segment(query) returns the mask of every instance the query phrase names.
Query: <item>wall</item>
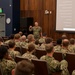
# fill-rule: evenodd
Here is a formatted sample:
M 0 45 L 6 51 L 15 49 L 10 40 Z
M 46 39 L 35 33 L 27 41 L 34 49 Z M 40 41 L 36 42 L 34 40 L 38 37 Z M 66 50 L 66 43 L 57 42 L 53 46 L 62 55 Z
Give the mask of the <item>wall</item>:
M 20 28 L 20 22 L 19 24 L 20 20 L 20 1 L 18 0 L 14 1 L 16 0 L 0 0 L 0 7 L 3 8 L 3 12 L 6 16 L 5 22 L 6 26 L 5 24 L 6 28 L 6 36 L 8 36 L 14 33 L 15 33 L 19 32 Z M 6 22 L 7 18 L 10 18 L 11 20 L 11 21 L 8 25 Z M 17 3 L 16 4 L 16 2 L 17 2 Z
M 73 34 L 65 32 L 58 32 L 55 31 L 56 17 L 56 0 L 20 0 L 20 4 L 21 2 L 20 7 L 20 13 L 21 17 L 33 17 L 34 19 L 34 21 L 38 21 L 40 26 L 42 27 L 43 32 L 46 32 L 48 36 L 52 37 L 55 41 L 56 39 L 59 38 L 60 38 L 63 33 L 64 33 L 69 37 L 67 38 L 75 37 L 74 32 Z M 45 14 L 45 10 L 48 10 L 49 12 L 48 14 Z M 51 14 L 50 12 L 51 11 Z

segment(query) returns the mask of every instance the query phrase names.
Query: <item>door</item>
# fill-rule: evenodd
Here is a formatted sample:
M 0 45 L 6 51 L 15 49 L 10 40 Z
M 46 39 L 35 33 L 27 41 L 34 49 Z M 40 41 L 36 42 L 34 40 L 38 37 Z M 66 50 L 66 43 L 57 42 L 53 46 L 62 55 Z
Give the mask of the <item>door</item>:
M 0 14 L 0 37 L 4 37 L 5 35 L 5 14 Z

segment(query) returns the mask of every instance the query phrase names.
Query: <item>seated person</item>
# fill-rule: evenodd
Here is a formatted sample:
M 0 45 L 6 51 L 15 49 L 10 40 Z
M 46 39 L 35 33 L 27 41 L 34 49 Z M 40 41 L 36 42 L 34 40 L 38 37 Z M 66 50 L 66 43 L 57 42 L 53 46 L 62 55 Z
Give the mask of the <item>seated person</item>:
M 24 58 L 26 58 L 30 60 L 32 59 L 36 59 L 38 58 L 34 55 L 33 54 L 35 51 L 35 45 L 31 43 L 31 44 L 28 45 L 28 51 L 21 56 Z
M 19 62 L 16 67 L 14 71 L 15 71 L 15 75 L 32 75 L 32 74 L 34 70 L 34 64 L 27 60 L 23 60 Z
M 12 68 L 13 69 L 14 69 L 16 65 L 16 64 L 14 61 L 10 60 L 9 59 L 8 50 L 5 46 L 1 45 L 3 46 L 0 46 L 0 64 L 2 69 L 3 75 L 11 75 Z
M 63 60 L 60 62 L 53 57 L 54 51 L 53 45 L 49 44 L 46 45 L 46 50 L 47 54 L 43 56 L 39 59 L 44 60 L 47 62 L 49 74 L 53 72 L 56 72 L 62 70 L 62 75 L 69 75 L 69 73 L 67 69 L 68 65 L 67 61 L 65 60 Z M 63 65 L 63 63 L 64 63 L 64 64 Z M 63 68 L 63 66 L 64 66 L 64 67 Z
M 10 42 L 9 40 L 8 47 L 9 45 L 9 50 L 8 51 L 10 56 L 11 56 L 14 60 L 16 56 L 21 56 L 21 53 L 19 51 L 15 51 L 15 43 L 12 39 Z
M 57 40 L 56 44 L 57 43 L 55 47 L 54 45 L 54 50 L 58 52 L 62 51 L 61 50 L 62 39 L 57 39 Z

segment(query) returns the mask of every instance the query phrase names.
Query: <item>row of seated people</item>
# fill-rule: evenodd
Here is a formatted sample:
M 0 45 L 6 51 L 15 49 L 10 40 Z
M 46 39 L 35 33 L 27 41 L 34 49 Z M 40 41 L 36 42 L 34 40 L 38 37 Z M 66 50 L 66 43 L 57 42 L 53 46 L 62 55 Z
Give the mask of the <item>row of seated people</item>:
M 48 44 L 47 46 L 46 44 L 46 48 L 47 54 L 46 55 L 41 57 L 40 60 L 45 60 L 47 63 L 48 70 L 48 74 L 51 74 L 52 72 L 56 72 L 61 70 L 62 75 L 69 75 L 68 68 L 67 70 L 68 66 L 68 62 L 66 60 L 62 60 L 60 63 L 57 59 L 56 61 L 53 56 L 54 52 L 53 46 Z M 2 68 L 3 74 L 4 75 L 8 75 L 6 74 L 11 75 L 11 70 L 15 68 L 16 64 L 16 62 L 9 57 L 8 59 L 8 49 L 4 46 L 0 46 L 0 61 L 1 59 L 0 63 Z M 39 60 L 36 58 L 32 58 L 34 57 L 30 58 L 31 57 L 27 58 L 29 57 L 26 58 L 29 59 L 31 61 L 32 59 L 36 59 Z M 12 60 L 7 60 L 10 59 Z M 31 45 L 32 45 L 32 44 L 31 43 Z M 40 69 L 40 66 L 39 67 Z
M 43 50 L 45 50 L 45 47 L 47 44 L 51 44 L 52 45 L 53 44 L 53 40 L 51 38 L 46 38 L 46 44 L 44 43 L 42 44 L 40 47 L 37 47 L 37 45 L 35 45 L 35 47 L 33 45 L 31 45 L 32 42 L 34 44 L 36 42 L 34 41 L 34 36 L 31 34 L 28 36 L 28 39 L 27 42 L 23 40 L 22 38 L 25 38 L 25 36 L 23 36 L 20 38 L 20 35 L 19 34 L 15 34 L 15 36 L 14 37 L 15 39 L 14 39 L 15 42 L 17 47 L 21 47 L 21 46 L 24 47 L 28 49 L 27 53 L 24 54 L 24 55 L 22 55 L 22 57 L 26 58 L 27 55 L 27 59 L 29 57 L 31 58 L 30 56 L 30 54 L 32 54 L 35 50 L 34 51 L 35 47 Z M 65 58 L 65 53 L 67 53 L 67 52 L 72 52 L 70 50 L 68 50 L 68 45 L 69 45 L 69 42 L 68 39 L 64 39 L 62 43 L 62 49 L 58 50 L 59 51 L 63 52 L 64 55 L 63 56 L 63 58 Z M 11 55 L 13 52 L 14 49 L 12 50 L 11 48 L 9 48 L 9 53 L 11 57 L 14 58 L 13 56 Z M 8 44 L 8 46 L 11 41 L 9 40 L 5 42 L 5 44 Z M 63 44 L 65 40 L 67 42 L 66 45 L 64 46 L 64 44 Z M 28 49 L 28 46 L 31 46 L 30 49 Z M 21 54 L 19 53 L 20 56 Z M 32 49 L 31 47 L 33 47 Z M 10 53 L 10 52 L 12 52 Z M 25 55 L 25 54 L 27 54 Z M 9 41 L 10 41 L 10 42 Z M 9 43 L 8 43 L 9 42 Z M 42 45 L 43 45 L 43 46 Z M 42 46 L 42 47 L 41 46 Z M 63 49 L 64 48 L 64 49 Z M 10 50 L 11 49 L 11 50 Z M 57 50 L 56 51 L 57 51 Z M 36 55 L 36 54 L 35 54 Z M 25 57 L 24 56 L 25 56 Z M 33 57 L 33 56 L 32 56 Z M 37 57 L 36 57 L 37 58 Z M 30 60 L 31 60 L 31 59 Z

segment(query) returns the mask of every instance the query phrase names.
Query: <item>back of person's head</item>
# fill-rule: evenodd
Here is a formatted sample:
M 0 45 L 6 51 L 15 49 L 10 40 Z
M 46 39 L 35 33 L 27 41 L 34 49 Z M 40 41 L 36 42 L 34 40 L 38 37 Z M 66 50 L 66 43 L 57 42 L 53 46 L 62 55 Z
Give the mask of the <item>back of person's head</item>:
M 57 39 L 57 45 L 61 45 L 62 43 L 62 39 Z
M 17 64 L 17 65 L 15 69 L 15 75 L 32 75 L 34 68 L 33 62 L 32 64 L 31 62 L 27 60 L 23 60 L 21 61 Z
M 22 36 L 21 36 L 20 40 L 23 41 L 27 40 L 26 39 L 26 36 L 24 35 Z
M 30 34 L 27 36 L 29 42 L 33 41 L 34 39 L 34 35 Z
M 31 52 L 34 50 L 35 50 L 35 45 L 32 43 L 28 45 L 28 51 Z
M 39 40 L 35 40 L 35 44 L 38 45 L 39 44 Z
M 67 38 L 66 34 L 63 34 L 62 36 L 62 40 L 64 39 L 68 39 Z
M 7 52 L 8 54 L 8 49 L 3 45 L 1 45 L 0 48 L 0 60 L 2 60 L 6 54 Z
M 45 39 L 45 43 L 48 44 L 52 42 L 54 40 L 52 38 L 48 37 Z
M 48 43 L 45 47 L 47 53 L 49 53 L 53 52 L 53 45 L 49 44 Z
M 11 34 L 9 37 L 9 39 L 14 39 L 14 34 Z
M 69 45 L 69 40 L 68 39 L 64 39 L 62 42 L 62 44 L 65 48 L 66 47 Z
M 18 33 L 14 35 L 14 39 L 20 39 L 20 34 Z
M 15 46 L 15 42 L 12 40 L 10 40 L 8 44 L 9 48 L 13 48 Z
M 75 44 L 75 39 L 73 38 L 70 39 L 70 44 Z
M 19 31 L 19 33 L 22 37 L 23 32 L 21 31 Z
M 45 33 L 43 33 L 42 36 L 45 37 L 48 35 Z

